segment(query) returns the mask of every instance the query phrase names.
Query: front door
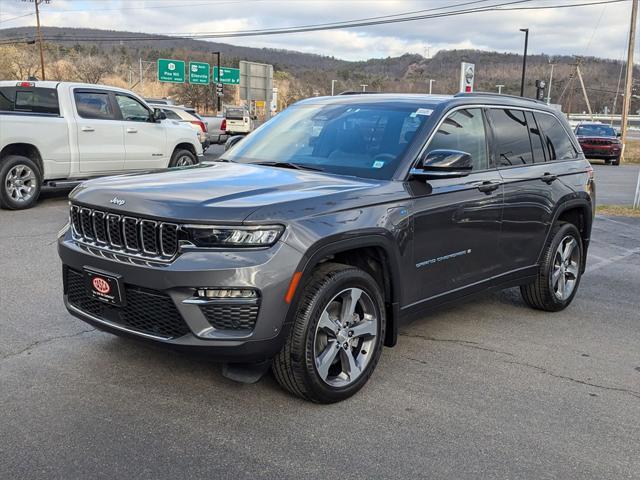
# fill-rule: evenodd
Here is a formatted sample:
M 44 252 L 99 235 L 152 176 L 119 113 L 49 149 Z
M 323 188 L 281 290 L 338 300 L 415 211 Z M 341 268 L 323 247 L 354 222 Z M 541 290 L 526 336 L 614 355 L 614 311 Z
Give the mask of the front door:
M 84 174 L 97 174 L 120 171 L 124 168 L 125 153 L 123 123 L 119 118 L 117 109 L 109 92 L 104 90 L 81 90 L 77 89 L 73 91 L 76 106 L 77 122 L 76 122 L 80 172 Z
M 146 106 L 133 97 L 125 94 L 116 93 L 115 98 L 123 120 L 126 157 L 125 170 L 141 170 L 167 167 L 170 159 L 165 156 L 166 144 L 166 127 L 160 123 L 153 120 L 152 113 Z
M 413 304 L 440 296 L 448 292 L 479 284 L 493 276 L 501 270 L 498 246 L 501 229 L 503 194 L 500 175 L 493 166 L 489 154 L 486 122 L 481 108 L 464 108 L 451 113 L 441 124 L 427 147 L 427 151 L 441 149 L 465 151 L 473 157 L 473 170 L 467 177 L 433 180 L 426 182 L 415 180 L 410 182 L 409 187 L 414 197 L 414 244 L 413 255 L 414 281 L 410 289 Z

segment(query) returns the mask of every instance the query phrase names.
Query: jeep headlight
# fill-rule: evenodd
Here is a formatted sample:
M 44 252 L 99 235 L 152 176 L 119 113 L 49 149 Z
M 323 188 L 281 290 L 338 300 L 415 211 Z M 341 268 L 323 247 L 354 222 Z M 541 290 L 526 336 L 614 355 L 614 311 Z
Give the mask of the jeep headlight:
M 189 241 L 198 247 L 211 248 L 238 247 L 267 247 L 273 245 L 280 237 L 285 228 L 279 225 L 271 226 L 219 226 L 187 225 L 182 228 L 187 233 Z

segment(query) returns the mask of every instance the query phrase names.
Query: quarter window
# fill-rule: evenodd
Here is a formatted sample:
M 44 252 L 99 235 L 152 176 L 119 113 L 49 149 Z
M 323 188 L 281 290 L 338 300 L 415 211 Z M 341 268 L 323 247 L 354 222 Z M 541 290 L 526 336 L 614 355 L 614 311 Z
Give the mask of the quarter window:
M 529 133 L 529 128 L 524 111 L 507 109 L 489 109 L 489 116 L 494 130 L 495 144 L 495 148 L 498 164 L 500 167 L 523 165 L 533 163 L 533 157 Z
M 107 92 L 75 92 L 74 94 L 77 110 L 80 117 L 88 119 L 94 119 L 115 120 L 116 118 Z
M 150 113 L 148 109 L 136 100 L 128 96 L 116 94 L 116 100 L 121 111 L 123 119 L 126 121 L 145 122 L 149 121 Z
M 436 132 L 428 147 L 428 151 L 441 150 L 456 150 L 465 152 L 471 155 L 473 162 L 473 170 L 482 170 L 488 168 L 488 159 L 485 124 L 481 109 L 463 109 L 455 112 L 445 119 Z
M 539 126 L 542 131 L 543 144 L 549 161 L 558 160 L 564 160 L 576 158 L 577 152 L 566 131 L 559 121 L 553 115 L 536 113 L 535 116 Z

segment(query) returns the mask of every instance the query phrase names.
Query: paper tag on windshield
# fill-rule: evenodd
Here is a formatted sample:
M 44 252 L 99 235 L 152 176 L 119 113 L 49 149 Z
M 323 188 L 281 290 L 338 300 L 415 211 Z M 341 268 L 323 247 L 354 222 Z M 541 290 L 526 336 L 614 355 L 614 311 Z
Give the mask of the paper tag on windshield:
M 433 113 L 433 109 L 421 108 L 419 108 L 419 109 L 412 113 L 411 116 L 411 117 L 415 117 L 416 115 L 420 115 L 429 116 Z

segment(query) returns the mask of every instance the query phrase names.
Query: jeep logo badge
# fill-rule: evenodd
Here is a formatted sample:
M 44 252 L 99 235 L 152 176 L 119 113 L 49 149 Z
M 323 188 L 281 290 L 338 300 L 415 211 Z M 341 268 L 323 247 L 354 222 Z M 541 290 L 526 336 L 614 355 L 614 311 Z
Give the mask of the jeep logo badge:
M 120 200 L 117 196 L 110 200 L 110 203 L 120 206 L 124 205 L 126 202 L 125 200 L 121 199 Z

